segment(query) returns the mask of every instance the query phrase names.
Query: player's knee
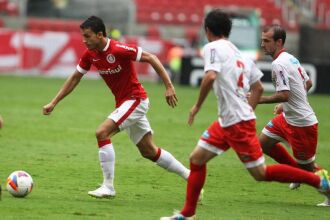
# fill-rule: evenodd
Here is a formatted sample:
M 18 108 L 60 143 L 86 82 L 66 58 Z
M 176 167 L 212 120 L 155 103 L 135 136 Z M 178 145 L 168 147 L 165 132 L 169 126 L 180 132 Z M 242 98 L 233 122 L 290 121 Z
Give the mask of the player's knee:
M 98 128 L 95 133 L 96 137 L 98 140 L 102 140 L 106 138 L 107 138 L 108 135 L 106 134 L 108 133 L 105 129 L 101 128 Z
M 252 168 L 248 168 L 248 170 L 251 176 L 257 181 L 265 181 L 266 179 L 266 173 L 265 166 L 263 165 L 261 166 L 260 166 Z
M 205 161 L 201 159 L 201 157 L 193 153 L 192 153 L 189 158 L 190 163 L 197 165 L 201 165 L 205 164 Z
M 252 175 L 252 176 L 256 181 L 260 182 L 261 181 L 265 181 L 265 176 L 263 175 Z
M 150 160 L 154 160 L 155 156 L 157 155 L 157 151 L 156 151 L 153 149 L 149 147 L 143 147 L 145 148 L 141 148 L 139 149 L 141 156 L 145 158 Z

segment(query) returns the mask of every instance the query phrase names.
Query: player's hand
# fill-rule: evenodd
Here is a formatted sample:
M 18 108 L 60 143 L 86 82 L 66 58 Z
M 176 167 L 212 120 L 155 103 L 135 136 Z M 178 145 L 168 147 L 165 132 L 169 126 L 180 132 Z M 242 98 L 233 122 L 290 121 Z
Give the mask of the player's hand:
M 178 101 L 175 91 L 174 87 L 172 85 L 170 88 L 169 86 L 166 90 L 165 96 L 166 98 L 167 104 L 173 108 L 177 105 Z
M 1 116 L 0 114 L 0 130 L 3 126 L 4 122 L 2 117 Z
M 283 112 L 283 105 L 281 104 L 279 104 L 275 106 L 274 109 L 274 113 L 275 115 L 280 114 Z
M 199 112 L 200 108 L 195 105 L 191 108 L 191 109 L 189 113 L 188 124 L 191 126 L 192 125 L 194 121 L 195 115 Z
M 50 115 L 53 110 L 55 106 L 53 103 L 50 103 L 44 106 L 43 107 L 43 114 L 46 115 Z

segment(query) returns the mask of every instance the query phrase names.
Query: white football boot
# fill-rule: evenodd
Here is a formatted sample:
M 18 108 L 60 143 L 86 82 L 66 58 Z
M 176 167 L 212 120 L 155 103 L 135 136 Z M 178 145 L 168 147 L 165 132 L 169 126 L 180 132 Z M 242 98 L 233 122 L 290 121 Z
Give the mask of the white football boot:
M 204 189 L 201 189 L 200 194 L 198 200 L 198 204 L 202 204 L 203 197 L 204 191 Z
M 89 191 L 88 194 L 89 195 L 96 198 L 106 198 L 113 197 L 117 194 L 116 193 L 113 187 L 108 187 L 104 185 L 100 185 L 102 186 L 97 189 L 93 191 Z
M 314 173 L 319 176 L 320 176 L 321 180 L 320 186 L 318 190 L 318 191 L 326 197 L 325 201 L 316 205 L 319 207 L 330 207 L 330 179 L 326 170 L 323 169 L 316 172 Z
M 330 207 L 330 200 L 329 196 L 326 196 L 326 198 L 324 202 L 317 204 L 318 207 Z
M 301 185 L 300 183 L 290 183 L 289 188 L 292 190 L 298 189 Z
M 196 219 L 195 215 L 190 217 L 186 217 L 179 213 L 174 213 L 174 215 L 169 217 L 161 217 L 160 220 L 192 220 Z

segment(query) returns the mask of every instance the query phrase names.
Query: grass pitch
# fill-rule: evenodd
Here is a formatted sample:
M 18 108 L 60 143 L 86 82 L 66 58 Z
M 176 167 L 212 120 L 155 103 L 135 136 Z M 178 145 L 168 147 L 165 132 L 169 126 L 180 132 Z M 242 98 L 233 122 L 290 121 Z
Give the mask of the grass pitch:
M 116 175 L 115 184 L 117 195 L 115 199 L 96 199 L 88 196 L 87 191 L 96 188 L 102 179 L 98 158 L 96 140 L 94 134 L 96 128 L 115 107 L 112 95 L 102 80 L 83 80 L 76 90 L 59 104 L 51 116 L 42 116 L 42 106 L 50 101 L 63 83 L 65 79 L 53 79 L 33 77 L 0 76 L 0 112 L 5 122 L 4 128 L 0 131 L 0 178 L 3 189 L 7 177 L 13 170 L 25 170 L 31 174 L 35 183 L 33 191 L 28 197 L 21 199 L 13 197 L 4 189 L 0 205 L 0 219 L 101 219 L 124 220 L 156 220 L 161 216 L 170 215 L 173 209 L 179 209 L 183 206 L 186 184 L 180 177 L 166 172 L 151 162 L 142 158 L 124 131 L 112 138 L 116 152 Z M 295 191 L 290 191 L 287 184 L 269 183 L 257 183 L 248 174 L 232 150 L 213 160 L 209 163 L 203 204 L 198 207 L 197 214 L 200 220 L 293 219 L 329 219 L 330 209 L 314 207 L 317 203 L 323 201 L 323 197 L 310 187 L 304 186 Z M 180 106 L 174 109 L 168 107 L 164 98 L 164 86 L 157 84 L 143 83 L 152 102 L 148 117 L 155 132 L 154 138 L 156 143 L 169 151 L 188 167 L 188 157 L 201 134 L 216 117 L 216 103 L 214 95 L 210 94 L 192 128 L 187 125 L 188 113 L 198 94 L 198 89 L 176 86 Z M 328 146 L 330 125 L 328 114 L 330 107 L 330 96 L 322 95 L 310 95 L 309 99 L 319 119 L 319 140 L 317 160 L 323 167 L 330 169 L 329 158 L 330 150 Z M 257 118 L 258 132 L 273 117 L 272 113 L 273 105 L 260 105 L 257 109 Z M 267 158 L 267 163 L 274 163 L 271 159 Z

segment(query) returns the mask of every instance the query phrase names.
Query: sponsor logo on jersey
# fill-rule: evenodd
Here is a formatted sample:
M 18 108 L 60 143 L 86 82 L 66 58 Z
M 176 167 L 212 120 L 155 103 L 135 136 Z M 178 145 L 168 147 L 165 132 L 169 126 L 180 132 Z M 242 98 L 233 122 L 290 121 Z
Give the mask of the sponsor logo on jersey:
M 298 59 L 294 58 L 290 58 L 289 61 L 293 64 L 299 64 L 299 63 Z
M 106 58 L 109 63 L 114 63 L 115 61 L 115 56 L 111 54 L 108 54 Z
M 115 46 L 125 49 L 129 51 L 137 52 L 136 51 L 136 49 L 132 47 L 126 46 L 128 45 L 116 44 Z
M 116 74 L 120 72 L 121 72 L 122 69 L 121 65 L 118 65 L 116 68 L 112 69 L 108 68 L 110 69 L 104 70 L 99 70 L 99 74 L 103 75 L 104 74 Z

